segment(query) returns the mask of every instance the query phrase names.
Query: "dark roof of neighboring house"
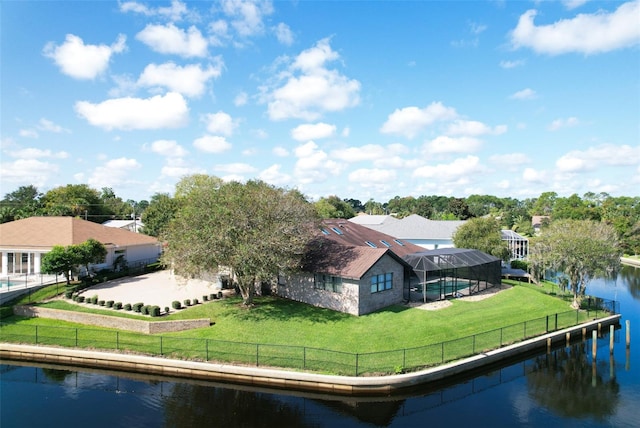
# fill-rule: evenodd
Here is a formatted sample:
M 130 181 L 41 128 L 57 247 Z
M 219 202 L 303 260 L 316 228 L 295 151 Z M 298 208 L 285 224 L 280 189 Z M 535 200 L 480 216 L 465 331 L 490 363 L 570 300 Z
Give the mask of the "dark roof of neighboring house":
M 395 259 L 398 263 L 406 265 L 402 258 L 406 255 L 425 250 L 422 247 L 395 239 L 388 235 L 342 219 L 323 220 L 321 233 L 309 244 L 303 264 L 303 269 L 309 272 L 324 273 L 349 278 L 359 279 L 380 259 L 386 255 Z
M 22 248 L 43 249 L 50 248 L 56 245 L 68 246 L 83 243 L 91 237 L 105 245 L 124 246 L 146 245 L 159 243 L 156 238 L 122 229 L 105 226 L 74 217 L 32 217 L 0 224 L 0 247 L 7 248 Z

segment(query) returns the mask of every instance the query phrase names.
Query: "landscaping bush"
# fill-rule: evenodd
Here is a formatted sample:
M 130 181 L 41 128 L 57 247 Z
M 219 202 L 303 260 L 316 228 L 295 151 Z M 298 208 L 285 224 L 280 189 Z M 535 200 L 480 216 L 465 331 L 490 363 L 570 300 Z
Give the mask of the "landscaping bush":
M 172 302 L 172 307 L 175 309 L 181 309 L 181 304 L 178 300 Z
M 213 300 L 217 298 L 217 295 L 212 293 L 209 297 L 210 297 L 210 300 Z
M 113 307 L 114 303 L 114 301 L 112 300 L 110 300 L 106 302 L 106 307 L 111 308 Z
M 65 292 L 65 298 L 68 299 L 72 299 L 73 295 L 73 290 L 68 290 L 66 291 Z
M 199 300 L 196 298 L 194 298 L 192 304 L 195 305 L 199 304 Z
M 123 305 L 122 302 L 116 302 L 113 304 L 113 308 L 116 310 L 118 310 L 122 309 Z
M 166 314 L 167 313 L 168 314 L 170 310 L 170 308 L 168 307 L 165 307 L 164 309 Z
M 128 303 L 124 305 L 124 310 L 127 311 L 131 311 L 132 309 L 132 305 Z
M 191 302 L 190 299 L 185 299 L 184 301 L 184 305 L 188 307 L 189 306 L 191 306 Z
M 98 304 L 98 297 L 99 296 L 95 295 L 91 297 L 91 303 L 94 304 Z
M 146 305 L 142 306 L 140 311 L 142 315 L 149 315 L 150 305 Z
M 202 298 L 203 298 L 203 302 L 206 302 L 208 300 L 208 296 L 207 295 L 203 295 Z
M 218 299 L 222 299 L 223 298 L 223 294 L 220 290 L 217 294 L 218 295 Z
M 79 303 L 83 303 L 85 300 L 85 296 L 79 295 L 78 297 L 77 295 L 77 300 L 75 300 Z
M 139 313 L 141 312 L 141 309 L 144 305 L 144 303 L 136 303 L 132 305 L 132 308 L 134 312 Z
M 150 314 L 152 317 L 156 317 L 160 316 L 160 307 L 155 305 L 150 308 Z
M 510 263 L 512 269 L 521 269 L 525 271 L 528 271 L 528 264 L 526 261 L 520 260 L 512 260 Z

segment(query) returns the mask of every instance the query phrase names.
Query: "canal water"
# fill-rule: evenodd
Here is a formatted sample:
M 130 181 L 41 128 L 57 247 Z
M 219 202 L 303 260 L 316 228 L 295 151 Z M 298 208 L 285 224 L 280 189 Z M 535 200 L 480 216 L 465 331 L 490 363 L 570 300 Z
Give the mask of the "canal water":
M 616 280 L 595 280 L 588 287 L 589 294 L 620 302 L 622 328 L 614 333 L 614 354 L 610 357 L 608 332 L 598 339 L 598 356 L 593 362 L 591 340 L 556 349 L 550 354 L 542 353 L 479 372 L 470 377 L 416 390 L 401 396 L 385 398 L 346 398 L 217 384 L 208 382 L 192 382 L 155 377 L 36 364 L 0 364 L 0 424 L 1 428 L 24 427 L 45 427 L 49 428 L 81 426 L 102 427 L 343 427 L 542 427 L 640 427 L 640 268 L 626 266 Z M 626 320 L 631 323 L 631 348 L 625 348 Z

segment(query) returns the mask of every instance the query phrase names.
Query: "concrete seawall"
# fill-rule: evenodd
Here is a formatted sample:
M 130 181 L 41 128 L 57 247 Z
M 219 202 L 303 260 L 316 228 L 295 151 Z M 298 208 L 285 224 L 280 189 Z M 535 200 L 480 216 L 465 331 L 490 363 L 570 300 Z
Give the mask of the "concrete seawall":
M 615 315 L 588 322 L 474 356 L 432 368 L 406 374 L 372 377 L 335 376 L 285 370 L 181 360 L 117 353 L 53 347 L 0 343 L 0 358 L 8 360 L 46 362 L 84 367 L 111 369 L 129 372 L 158 374 L 178 378 L 218 381 L 234 383 L 245 385 L 327 393 L 345 396 L 386 396 L 396 394 L 405 390 L 465 373 L 552 345 L 566 342 L 568 333 L 570 338 L 589 338 L 592 331 L 597 330 L 607 333 L 609 325 L 618 325 L 621 315 Z
M 640 260 L 632 258 L 621 257 L 621 263 L 633 266 L 640 267 Z

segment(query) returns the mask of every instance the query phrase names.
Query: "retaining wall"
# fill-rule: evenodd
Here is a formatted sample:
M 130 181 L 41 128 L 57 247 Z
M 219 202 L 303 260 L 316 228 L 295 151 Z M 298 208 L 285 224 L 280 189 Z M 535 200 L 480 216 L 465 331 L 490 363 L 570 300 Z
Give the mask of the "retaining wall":
M 461 360 L 421 371 L 398 375 L 371 377 L 335 376 L 293 371 L 202 362 L 167 359 L 163 358 L 75 349 L 0 343 L 0 358 L 11 360 L 38 361 L 94 368 L 101 368 L 140 373 L 150 373 L 173 377 L 203 380 L 228 382 L 254 386 L 262 386 L 292 390 L 321 392 L 346 396 L 388 396 L 416 386 L 442 380 L 448 377 L 459 375 L 524 354 L 580 337 L 589 338 L 589 333 L 594 330 L 608 331 L 609 325 L 619 325 L 620 315 L 615 315 L 561 330 Z
M 171 332 L 207 327 L 211 325 L 210 319 L 181 320 L 171 321 L 148 321 L 102 315 L 70 311 L 59 310 L 34 306 L 15 306 L 13 309 L 15 315 L 30 317 L 35 317 L 48 318 L 115 329 L 130 331 L 147 334 L 151 334 Z

